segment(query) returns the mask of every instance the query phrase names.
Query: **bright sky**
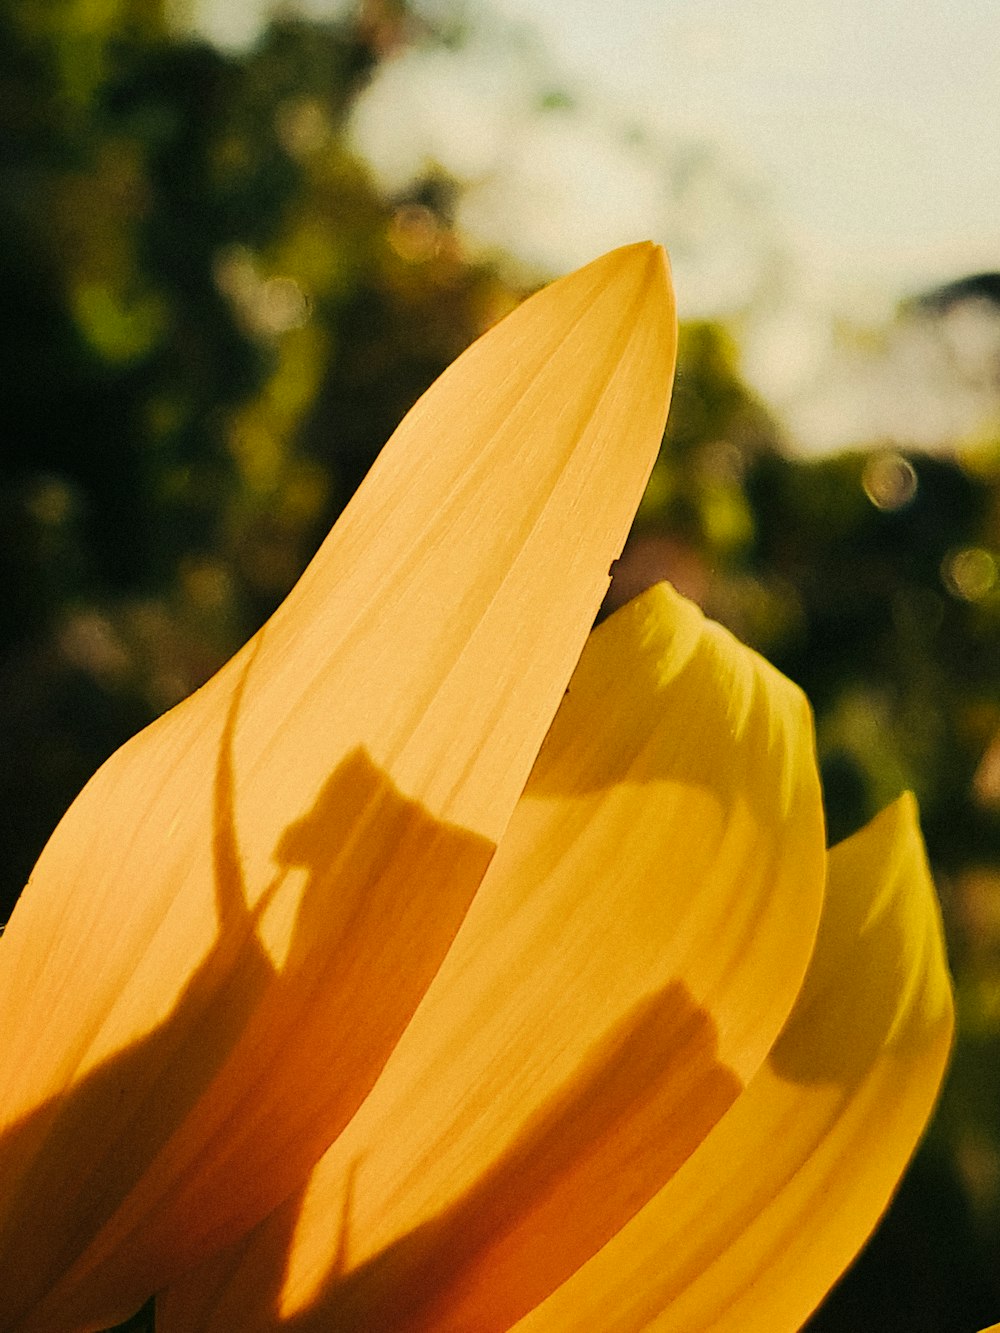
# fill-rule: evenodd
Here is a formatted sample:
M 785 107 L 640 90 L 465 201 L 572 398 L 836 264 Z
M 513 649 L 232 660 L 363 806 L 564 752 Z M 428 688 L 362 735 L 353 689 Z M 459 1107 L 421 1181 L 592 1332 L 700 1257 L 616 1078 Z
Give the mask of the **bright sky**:
M 768 186 L 775 212 L 798 245 L 838 272 L 858 271 L 906 287 L 959 275 L 975 268 L 1000 267 L 1000 4 L 995 0 L 621 0 L 613 6 L 604 0 L 493 0 L 493 5 L 536 25 L 563 66 L 605 89 L 609 97 L 669 130 L 710 137 Z
M 461 7 L 474 33 L 506 19 L 536 37 L 551 67 L 571 89 L 623 120 L 630 117 L 669 135 L 713 141 L 750 181 L 760 182 L 778 225 L 802 256 L 836 277 L 870 279 L 898 291 L 915 288 L 980 268 L 1000 267 L 1000 2 L 994 0 L 641 0 L 469 0 Z M 253 32 L 264 7 L 259 0 L 199 0 L 203 23 L 209 32 L 238 43 Z M 509 97 L 507 60 L 499 60 L 492 79 L 481 77 L 462 105 L 471 120 L 496 121 L 496 106 Z M 302 7 L 317 15 L 344 7 L 344 0 L 307 0 Z M 422 0 L 426 11 L 455 11 L 454 0 Z M 645 215 L 642 185 L 636 185 L 635 212 L 640 223 Z
M 1000 0 L 544 0 L 414 0 L 427 14 L 463 12 L 469 40 L 456 50 L 412 50 L 382 67 L 357 109 L 351 133 L 387 193 L 398 193 L 436 161 L 465 185 L 457 221 L 472 249 L 511 255 L 540 277 L 567 270 L 615 245 L 652 235 L 671 250 L 680 308 L 686 315 L 739 316 L 745 373 L 792 424 L 804 447 L 828 448 L 881 435 L 919 444 L 951 390 L 928 387 L 937 374 L 924 351 L 887 346 L 884 366 L 861 397 L 855 352 L 836 327 L 885 324 L 899 298 L 976 271 L 1000 268 Z M 264 0 L 195 0 L 203 31 L 225 45 L 251 41 L 266 8 Z M 347 8 L 351 0 L 299 0 L 299 8 L 317 17 Z M 573 99 L 566 110 L 539 112 L 542 96 L 558 89 Z M 954 432 L 963 433 L 970 400 L 965 386 L 956 391 Z M 832 402 L 817 398 L 816 383 L 834 384 L 837 364 L 844 370 Z M 954 359 L 948 347 L 933 352 L 934 367 Z

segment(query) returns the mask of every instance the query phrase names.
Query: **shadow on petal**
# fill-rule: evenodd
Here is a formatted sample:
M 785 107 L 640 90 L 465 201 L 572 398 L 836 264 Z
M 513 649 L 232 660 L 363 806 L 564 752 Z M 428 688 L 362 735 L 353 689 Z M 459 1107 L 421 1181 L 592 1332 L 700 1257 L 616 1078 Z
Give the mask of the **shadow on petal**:
M 160 1333 L 379 1328 L 488 1329 L 517 1319 L 617 1233 L 708 1134 L 764 1060 L 798 992 L 813 942 L 825 871 L 821 809 L 808 709 L 796 689 L 667 589 L 659 588 L 606 622 L 591 638 L 503 841 L 454 945 L 371 1095 L 315 1169 L 301 1203 L 278 1210 L 246 1239 L 223 1273 L 192 1273 L 162 1299 Z M 272 1276 L 282 1265 L 287 1267 L 276 1298 Z
M 282 1317 L 276 1264 L 268 1275 L 253 1273 L 255 1327 L 307 1333 L 334 1328 L 343 1333 L 392 1328 L 397 1333 L 451 1333 L 474 1327 L 478 1333 L 501 1333 L 555 1288 L 645 1204 L 650 1194 L 680 1166 L 702 1137 L 704 1117 L 717 1118 L 741 1089 L 740 1080 L 718 1060 L 715 1024 L 678 983 L 672 983 L 637 1006 L 599 1046 L 589 1063 L 539 1112 L 498 1160 L 485 1168 L 476 1185 L 444 1211 L 356 1269 L 345 1273 L 351 1248 L 350 1203 L 355 1174 L 363 1176 L 363 1161 L 346 1173 L 336 1261 L 309 1307 Z M 162 1311 L 167 1329 L 228 1327 L 225 1304 L 183 1308 L 188 1295 L 168 1292 Z M 290 1201 L 267 1222 L 273 1241 L 279 1227 L 292 1242 L 299 1201 Z M 227 1275 L 224 1257 L 204 1279 L 203 1291 L 224 1289 Z
M 243 875 L 234 816 L 233 736 L 251 656 L 231 700 L 219 744 L 214 786 L 213 860 L 217 937 L 162 1023 L 0 1132 L 0 1179 L 3 1189 L 0 1247 L 5 1272 L 18 1275 L 3 1295 L 2 1327 L 12 1333 L 103 1327 L 128 1317 L 162 1282 L 235 1236 L 296 1189 L 369 1090 L 434 972 L 431 963 L 447 945 L 420 951 L 421 960 L 408 968 L 408 928 L 425 939 L 455 919 L 447 910 L 436 925 L 434 900 L 408 892 L 413 877 L 442 886 L 480 879 L 493 849 L 489 841 L 435 819 L 419 804 L 404 797 L 361 748 L 348 755 L 324 785 L 310 811 L 283 830 L 273 854 L 279 871 L 254 900 Z M 291 881 L 296 870 L 305 884 L 287 903 L 286 949 L 279 965 L 261 937 L 262 920 Z M 366 1024 L 365 1000 L 374 989 L 382 1005 Z M 270 1146 L 263 1160 L 253 1141 L 262 1131 Z M 254 1165 L 241 1174 L 241 1158 Z

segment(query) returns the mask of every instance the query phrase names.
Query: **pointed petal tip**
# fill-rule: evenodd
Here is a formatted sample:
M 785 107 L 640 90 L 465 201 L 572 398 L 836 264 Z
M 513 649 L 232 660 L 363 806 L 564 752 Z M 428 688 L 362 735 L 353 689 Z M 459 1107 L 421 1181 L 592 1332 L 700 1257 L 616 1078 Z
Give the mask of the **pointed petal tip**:
M 645 240 L 623 245 L 606 252 L 553 285 L 556 289 L 563 283 L 587 281 L 599 278 L 602 284 L 623 281 L 645 291 L 653 301 L 661 301 L 669 318 L 676 324 L 676 309 L 670 260 L 667 252 L 657 241 Z
M 638 270 L 642 269 L 645 280 L 652 286 L 660 286 L 673 309 L 674 299 L 671 264 L 668 253 L 662 245 L 651 240 L 645 240 L 624 246 L 610 253 L 606 258 L 617 258 Z
M 939 897 L 934 884 L 921 829 L 919 807 L 915 794 L 907 789 L 881 815 L 893 818 L 899 841 L 909 849 L 921 871 L 914 879 L 919 887 L 915 889 L 912 913 L 918 920 L 922 919 L 926 952 L 923 1009 L 928 1026 L 938 1021 L 949 1032 L 949 1044 L 954 1038 L 955 1014 L 954 986 L 949 965 L 947 941 Z
M 637 261 L 648 262 L 654 259 L 669 265 L 669 261 L 666 250 L 661 244 L 650 239 L 646 239 L 629 243 L 608 252 L 602 257 L 606 259 L 617 257 Z

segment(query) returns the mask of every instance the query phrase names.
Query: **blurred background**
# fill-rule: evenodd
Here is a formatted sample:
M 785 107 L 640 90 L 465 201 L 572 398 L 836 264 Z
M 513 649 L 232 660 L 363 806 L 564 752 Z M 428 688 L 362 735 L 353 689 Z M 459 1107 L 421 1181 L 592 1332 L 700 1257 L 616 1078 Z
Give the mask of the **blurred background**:
M 831 840 L 850 832 L 905 787 L 916 791 L 946 918 L 961 1020 L 954 1065 L 931 1133 L 871 1245 L 809 1327 L 970 1333 L 1000 1317 L 1000 97 L 1000 12 L 990 0 L 722 4 L 714 0 L 551 0 L 543 9 L 527 0 L 309 0 L 276 9 L 228 0 L 6 0 L 0 11 L 0 882 L 4 920 L 50 830 L 90 773 L 127 737 L 208 677 L 280 602 L 410 403 L 457 353 L 540 283 L 618 244 L 651 236 L 671 249 L 683 322 L 678 380 L 665 444 L 608 600 L 614 605 L 665 576 L 804 686 L 815 708 Z

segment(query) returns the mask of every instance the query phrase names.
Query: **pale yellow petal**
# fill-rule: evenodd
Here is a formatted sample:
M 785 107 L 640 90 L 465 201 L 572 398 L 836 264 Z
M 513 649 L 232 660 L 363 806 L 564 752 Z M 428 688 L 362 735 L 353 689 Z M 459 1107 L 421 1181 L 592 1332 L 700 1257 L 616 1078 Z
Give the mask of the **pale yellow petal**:
M 533 298 L 463 355 L 408 415 L 301 581 L 256 640 L 203 689 L 116 754 L 77 799 L 46 848 L 0 945 L 0 1269 L 18 1276 L 0 1287 L 0 1325 L 43 1333 L 114 1323 L 171 1275 L 244 1232 L 294 1189 L 364 1097 L 452 939 L 526 778 L 599 603 L 661 439 L 674 357 L 674 314 L 663 252 L 649 244 L 617 251 Z
M 277 1211 L 237 1253 L 171 1291 L 160 1311 L 162 1333 L 259 1329 L 432 1331 L 506 1329 L 603 1245 L 683 1163 L 764 1060 L 799 990 L 814 939 L 824 877 L 823 827 L 809 713 L 798 690 L 668 588 L 658 587 L 610 619 L 591 638 L 503 842 L 454 946 L 372 1094 L 313 1174 L 305 1195 Z
M 653 1328 L 659 1333 L 700 1333 L 708 1329 L 747 1333 L 790 1333 L 799 1328 L 853 1258 L 881 1215 L 930 1115 L 945 1068 L 954 1018 L 936 899 L 927 869 L 912 799 L 907 796 L 830 854 L 829 892 L 812 964 L 799 1002 L 771 1057 L 727 1115 L 666 1187 L 609 1244 L 533 1313 L 517 1324 L 518 1333 L 574 1333 L 586 1327 L 614 1333 Z

